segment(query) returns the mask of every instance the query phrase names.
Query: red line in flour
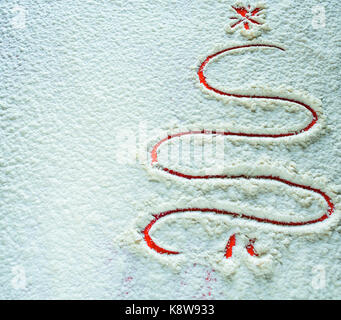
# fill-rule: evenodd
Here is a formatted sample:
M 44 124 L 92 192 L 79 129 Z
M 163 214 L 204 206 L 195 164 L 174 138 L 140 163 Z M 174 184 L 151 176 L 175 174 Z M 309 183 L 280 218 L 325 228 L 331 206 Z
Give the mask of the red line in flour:
M 257 239 L 249 239 L 249 243 L 246 245 L 246 249 L 248 253 L 252 256 L 258 256 L 258 255 L 255 250 L 254 248 L 254 244 L 256 240 Z
M 159 219 L 172 214 L 190 212 L 214 213 L 215 214 L 229 215 L 235 218 L 240 218 L 275 225 L 293 227 L 313 224 L 324 221 L 334 212 L 334 205 L 328 195 L 324 192 L 316 188 L 296 183 L 290 181 L 276 176 L 268 175 L 250 176 L 240 175 L 236 176 L 228 175 L 191 175 L 183 173 L 161 166 L 158 162 L 158 148 L 165 142 L 174 138 L 187 135 L 205 134 L 231 136 L 238 136 L 250 138 L 267 138 L 274 139 L 298 135 L 311 129 L 318 122 L 318 116 L 315 110 L 307 104 L 300 101 L 288 98 L 277 96 L 246 95 L 231 93 L 219 90 L 209 85 L 204 74 L 204 70 L 207 65 L 212 59 L 229 51 L 245 48 L 256 47 L 275 48 L 284 51 L 284 49 L 276 45 L 264 44 L 248 44 L 228 48 L 208 56 L 201 64 L 198 70 L 198 75 L 200 83 L 207 89 L 219 95 L 240 98 L 275 100 L 286 101 L 300 105 L 307 109 L 312 115 L 312 120 L 308 125 L 299 131 L 276 134 L 245 133 L 224 131 L 214 131 L 206 130 L 182 132 L 170 135 L 156 143 L 151 152 L 152 166 L 157 164 L 157 168 L 172 175 L 187 179 L 247 179 L 270 180 L 285 184 L 289 186 L 306 190 L 316 193 L 323 197 L 328 206 L 327 213 L 323 213 L 319 218 L 307 221 L 288 222 L 256 217 L 250 215 L 231 212 L 214 208 L 179 208 L 154 215 L 154 219 L 147 225 L 143 231 L 145 241 L 149 247 L 159 253 L 174 254 L 178 254 L 179 252 L 165 249 L 157 245 L 152 239 L 149 234 L 152 227 Z M 235 235 L 232 235 L 228 241 L 225 250 L 225 257 L 228 258 L 232 255 L 232 249 L 235 244 Z M 246 247 L 247 250 L 250 255 L 257 255 L 253 245 L 256 239 L 251 239 Z
M 232 252 L 234 245 L 235 247 L 236 241 L 236 237 L 234 233 L 229 239 L 226 246 L 225 251 L 225 258 L 228 259 L 231 257 L 232 257 Z

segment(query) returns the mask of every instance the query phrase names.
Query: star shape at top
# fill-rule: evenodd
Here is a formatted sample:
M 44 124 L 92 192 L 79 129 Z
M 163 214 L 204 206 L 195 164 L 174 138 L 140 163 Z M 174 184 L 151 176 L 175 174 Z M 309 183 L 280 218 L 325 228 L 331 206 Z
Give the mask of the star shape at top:
M 231 21 L 225 30 L 229 33 L 232 33 L 240 28 L 242 35 L 250 39 L 257 37 L 261 34 L 261 30 L 268 30 L 268 27 L 265 23 L 265 6 L 261 4 L 254 6 L 248 5 L 246 6 L 241 3 L 237 3 L 230 8 L 233 13 L 234 14 L 230 17 Z

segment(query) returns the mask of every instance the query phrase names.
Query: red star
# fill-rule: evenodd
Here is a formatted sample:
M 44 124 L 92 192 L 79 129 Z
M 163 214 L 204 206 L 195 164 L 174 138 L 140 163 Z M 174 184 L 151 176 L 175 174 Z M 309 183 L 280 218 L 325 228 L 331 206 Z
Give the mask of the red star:
M 264 9 L 256 8 L 252 10 L 250 4 L 247 8 L 245 7 L 232 7 L 240 17 L 232 17 L 229 19 L 239 19 L 231 25 L 231 29 L 235 28 L 238 25 L 243 22 L 244 28 L 247 30 L 251 29 L 250 28 L 250 24 L 255 24 L 259 25 L 262 24 L 254 19 L 257 18 L 259 12 L 260 12 Z

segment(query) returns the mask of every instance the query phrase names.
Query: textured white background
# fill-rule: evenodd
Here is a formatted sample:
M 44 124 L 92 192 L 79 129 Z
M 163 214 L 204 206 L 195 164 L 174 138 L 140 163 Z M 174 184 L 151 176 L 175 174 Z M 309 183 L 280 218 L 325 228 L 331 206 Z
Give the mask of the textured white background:
M 160 128 L 173 123 L 182 126 L 194 121 L 225 121 L 222 102 L 207 99 L 194 84 L 191 68 L 201 56 L 217 44 L 228 43 L 231 39 L 248 42 L 238 34 L 228 35 L 223 31 L 230 15 L 228 8 L 232 1 L 149 1 L 97 0 L 23 1 L 1 0 L 0 8 L 0 298 L 99 298 L 110 299 L 133 298 L 211 298 L 216 299 L 265 298 L 341 298 L 340 247 L 340 230 L 336 229 L 331 235 L 309 239 L 288 236 L 290 243 L 281 247 L 281 256 L 269 277 L 256 276 L 242 264 L 234 276 L 228 278 L 205 267 L 189 262 L 177 273 L 151 258 L 115 247 L 113 240 L 149 201 L 162 203 L 176 199 L 182 194 L 181 186 L 153 182 L 139 164 L 128 165 L 117 163 L 116 155 L 120 144 L 116 136 L 122 128 L 134 128 L 142 121 L 152 128 Z M 287 55 L 268 54 L 275 60 L 266 60 L 261 53 L 233 57 L 234 65 L 223 59 L 211 72 L 212 76 L 237 86 L 254 83 L 284 84 L 307 91 L 322 100 L 329 127 L 322 137 L 305 148 L 296 146 L 290 149 L 278 146 L 270 150 L 253 150 L 285 163 L 293 161 L 300 172 L 310 172 L 327 177 L 335 185 L 341 184 L 340 141 L 341 120 L 340 113 L 340 6 L 337 0 L 323 1 L 326 11 L 326 26 L 316 30 L 312 28 L 312 9 L 319 1 L 266 1 L 269 7 L 267 20 L 272 30 L 262 35 L 262 39 L 281 44 L 288 49 Z M 317 265 L 325 266 L 327 280 L 325 288 L 317 290 L 312 287 L 313 269 Z M 27 284 L 21 289 L 15 286 L 16 265 L 25 270 Z M 25 11 L 25 27 L 16 24 L 17 11 L 12 11 L 17 4 Z

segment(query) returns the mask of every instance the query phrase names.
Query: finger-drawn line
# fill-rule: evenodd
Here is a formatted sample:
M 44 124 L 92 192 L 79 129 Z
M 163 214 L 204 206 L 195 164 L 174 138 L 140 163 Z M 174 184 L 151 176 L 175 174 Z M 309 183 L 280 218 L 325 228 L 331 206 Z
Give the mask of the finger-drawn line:
M 197 211 L 197 212 L 229 215 L 233 217 L 256 221 L 262 223 L 292 227 L 313 224 L 321 222 L 328 218 L 334 211 L 334 205 L 330 197 L 323 191 L 313 187 L 293 182 L 277 176 L 267 175 L 250 176 L 242 175 L 235 176 L 231 175 L 192 175 L 170 169 L 161 165 L 158 161 L 158 148 L 165 142 L 177 137 L 188 135 L 212 135 L 239 136 L 249 138 L 279 139 L 286 137 L 298 135 L 311 129 L 318 122 L 318 114 L 310 105 L 298 100 L 280 96 L 249 95 L 227 92 L 215 88 L 208 83 L 204 74 L 205 67 L 215 58 L 229 51 L 245 48 L 274 48 L 284 51 L 286 50 L 276 45 L 268 44 L 245 44 L 224 49 L 208 56 L 200 65 L 197 73 L 200 83 L 208 90 L 222 96 L 227 96 L 237 98 L 276 100 L 285 101 L 300 105 L 309 111 L 312 115 L 312 119 L 310 123 L 300 130 L 292 132 L 285 132 L 276 134 L 235 132 L 227 131 L 215 131 L 209 130 L 187 131 L 169 135 L 155 144 L 151 151 L 151 164 L 155 169 L 164 171 L 168 174 L 186 179 L 246 179 L 250 180 L 253 179 L 269 181 L 275 181 L 296 188 L 307 190 L 322 196 L 328 207 L 327 212 L 323 212 L 320 217 L 312 220 L 304 221 L 291 221 L 291 222 L 268 219 L 245 214 L 241 214 L 213 208 L 179 208 L 154 215 L 154 219 L 150 221 L 143 231 L 144 239 L 148 246 L 150 248 L 161 254 L 178 254 L 179 252 L 165 249 L 157 245 L 152 239 L 149 233 L 153 225 L 162 218 L 177 213 L 181 213 Z M 225 250 L 225 256 L 228 260 L 232 255 L 232 249 L 236 242 L 236 238 L 233 234 L 228 241 Z M 256 239 L 250 239 L 246 249 L 249 254 L 253 256 L 258 256 L 253 246 Z
M 245 7 L 239 7 L 231 6 L 240 17 L 240 18 L 237 22 L 232 24 L 231 27 L 232 29 L 238 25 L 239 23 L 243 22 L 244 27 L 247 31 L 248 30 L 250 29 L 249 22 L 254 23 L 252 24 L 260 25 L 261 23 L 251 18 L 252 17 L 258 18 L 257 17 L 258 13 L 262 11 L 264 9 L 258 8 L 254 8 L 256 9 L 251 10 L 251 6 Z M 237 17 L 232 17 L 229 19 L 237 19 Z

